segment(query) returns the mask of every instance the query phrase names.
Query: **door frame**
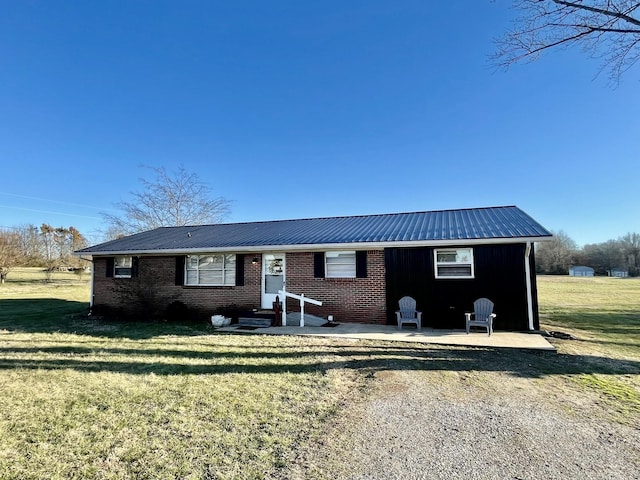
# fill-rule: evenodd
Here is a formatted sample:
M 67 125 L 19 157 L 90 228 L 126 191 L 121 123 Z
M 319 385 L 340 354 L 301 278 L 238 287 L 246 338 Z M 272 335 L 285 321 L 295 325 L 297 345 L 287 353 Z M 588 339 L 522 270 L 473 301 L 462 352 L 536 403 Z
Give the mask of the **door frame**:
M 275 300 L 275 297 L 279 294 L 266 293 L 266 277 L 269 269 L 267 262 L 273 261 L 275 256 L 281 258 L 282 261 L 280 274 L 283 278 L 283 283 L 282 288 L 284 289 L 286 282 L 286 254 L 283 252 L 268 252 L 262 254 L 261 281 L 261 309 L 272 309 L 272 305 Z M 281 303 L 285 303 L 285 298 L 280 298 Z

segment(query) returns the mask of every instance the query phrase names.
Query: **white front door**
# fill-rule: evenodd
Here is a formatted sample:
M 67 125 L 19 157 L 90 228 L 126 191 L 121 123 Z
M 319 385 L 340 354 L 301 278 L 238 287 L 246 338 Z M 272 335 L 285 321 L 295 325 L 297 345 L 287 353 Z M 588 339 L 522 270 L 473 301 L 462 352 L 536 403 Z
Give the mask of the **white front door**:
M 278 254 L 262 254 L 262 295 L 261 308 L 266 309 L 271 309 L 275 300 L 276 296 L 280 295 L 280 301 L 283 302 L 283 296 L 277 292 L 283 289 L 285 282 L 285 253 Z

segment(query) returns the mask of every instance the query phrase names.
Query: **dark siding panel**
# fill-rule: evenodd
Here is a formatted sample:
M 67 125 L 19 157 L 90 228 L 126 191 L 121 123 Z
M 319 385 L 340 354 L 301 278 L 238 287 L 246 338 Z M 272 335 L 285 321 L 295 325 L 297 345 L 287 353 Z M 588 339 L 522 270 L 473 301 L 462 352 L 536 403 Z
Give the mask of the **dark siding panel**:
M 525 244 L 516 244 L 514 245 L 495 245 L 478 247 L 476 257 L 476 289 L 478 296 L 490 298 L 495 304 L 494 312 L 498 315 L 495 320 L 495 329 L 512 330 L 528 330 L 528 310 L 527 303 L 525 261 Z
M 399 298 L 407 294 L 415 298 L 419 309 L 423 311 L 423 325 L 438 328 L 464 328 L 464 313 L 472 310 L 473 300 L 482 297 L 487 297 L 495 303 L 495 327 L 499 330 L 526 330 L 528 325 L 524 260 L 525 244 L 514 244 L 512 245 L 487 245 L 474 247 L 475 279 L 435 279 L 433 260 L 433 248 L 394 248 L 385 250 L 385 260 L 387 276 L 387 301 L 388 323 L 395 323 L 395 312 Z
M 245 255 L 241 254 L 236 254 L 236 281 L 235 286 L 244 286 L 244 267 Z
M 114 271 L 114 264 L 115 260 L 114 257 L 107 257 L 106 260 L 106 277 L 113 277 Z
M 432 317 L 428 314 L 432 310 L 430 306 L 433 296 L 432 291 L 433 263 L 432 248 L 393 248 L 385 250 L 385 262 L 387 293 L 387 307 L 388 323 L 396 324 L 395 312 L 398 308 L 399 299 L 407 295 L 416 299 L 417 309 L 423 311 L 423 325 L 432 325 Z
M 367 278 L 367 251 L 356 251 L 356 278 Z
M 175 285 L 184 285 L 184 276 L 185 260 L 185 256 L 176 256 Z
M 315 252 L 314 255 L 314 278 L 325 278 L 325 271 L 324 252 Z

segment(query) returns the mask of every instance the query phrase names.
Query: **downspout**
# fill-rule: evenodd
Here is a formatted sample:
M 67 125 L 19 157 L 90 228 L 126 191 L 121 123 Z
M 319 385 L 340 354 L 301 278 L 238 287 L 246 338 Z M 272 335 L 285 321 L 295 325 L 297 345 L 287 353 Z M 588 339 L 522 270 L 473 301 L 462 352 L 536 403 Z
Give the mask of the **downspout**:
M 532 289 L 531 281 L 530 260 L 530 255 L 532 247 L 531 241 L 526 243 L 524 260 L 525 264 L 525 272 L 526 290 L 527 298 L 528 320 L 528 327 L 530 331 L 534 331 L 534 319 L 533 310 Z
M 91 273 L 90 294 L 90 299 L 89 314 L 87 315 L 91 316 L 92 315 L 92 311 L 94 304 L 94 288 L 95 268 L 95 264 L 92 257 L 91 264 Z

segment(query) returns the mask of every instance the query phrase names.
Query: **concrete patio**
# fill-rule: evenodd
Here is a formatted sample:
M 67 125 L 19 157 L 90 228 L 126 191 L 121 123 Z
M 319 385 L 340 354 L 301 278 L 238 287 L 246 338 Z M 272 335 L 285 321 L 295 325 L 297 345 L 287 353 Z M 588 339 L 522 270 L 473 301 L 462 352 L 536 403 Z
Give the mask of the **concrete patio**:
M 277 335 L 295 335 L 328 337 L 420 343 L 446 345 L 501 348 L 513 348 L 556 352 L 555 347 L 547 341 L 540 333 L 506 332 L 498 331 L 489 336 L 484 331 L 472 331 L 468 336 L 464 330 L 453 330 L 424 328 L 420 331 L 407 328 L 400 330 L 395 325 L 375 325 L 355 323 L 339 323 L 332 327 L 322 326 L 305 326 L 265 327 L 259 328 L 234 325 L 216 329 L 216 331 L 254 334 Z

